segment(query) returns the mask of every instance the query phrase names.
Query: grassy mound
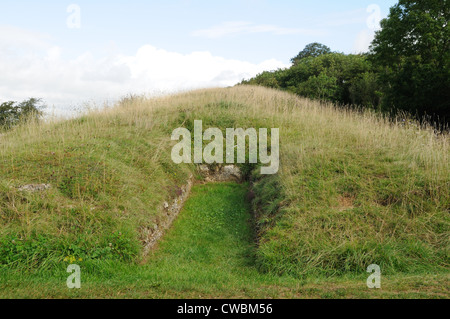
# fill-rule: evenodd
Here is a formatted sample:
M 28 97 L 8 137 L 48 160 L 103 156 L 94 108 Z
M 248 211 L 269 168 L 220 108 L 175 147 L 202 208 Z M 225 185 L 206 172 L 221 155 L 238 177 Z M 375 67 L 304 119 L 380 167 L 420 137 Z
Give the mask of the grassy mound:
M 0 210 L 0 265 L 7 267 L 50 267 L 64 259 L 136 261 L 140 260 L 142 231 L 155 225 L 163 212 L 161 203 L 172 197 L 195 169 L 194 165 L 175 165 L 170 158 L 173 143 L 170 139 L 173 129 L 180 127 L 193 128 L 195 120 L 203 120 L 203 128 L 280 128 L 281 154 L 280 173 L 262 178 L 255 169 L 252 176 L 258 237 L 257 262 L 261 270 L 298 277 L 309 275 L 339 275 L 365 272 L 367 266 L 374 263 L 380 265 L 384 274 L 406 273 L 449 272 L 449 235 L 450 181 L 448 136 L 439 136 L 408 121 L 393 124 L 373 114 L 342 110 L 281 92 L 258 87 L 240 86 L 235 88 L 202 90 L 154 99 L 126 99 L 114 109 L 91 113 L 75 120 L 38 125 L 30 124 L 0 137 Z M 16 187 L 34 183 L 47 183 L 53 186 L 49 191 L 33 194 L 20 192 Z

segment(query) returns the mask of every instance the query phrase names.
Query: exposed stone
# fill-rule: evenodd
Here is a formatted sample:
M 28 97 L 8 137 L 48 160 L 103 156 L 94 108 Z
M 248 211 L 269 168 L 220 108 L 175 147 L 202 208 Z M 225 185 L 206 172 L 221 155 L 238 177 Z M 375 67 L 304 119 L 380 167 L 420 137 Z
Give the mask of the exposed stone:
M 200 165 L 199 168 L 200 172 L 204 177 L 207 182 L 223 182 L 227 181 L 242 182 L 242 175 L 240 169 L 236 165 L 216 166 L 214 170 L 206 165 Z
M 25 185 L 18 188 L 19 191 L 25 192 L 40 192 L 45 191 L 51 188 L 51 185 L 49 184 L 32 184 L 28 185 Z
M 232 165 L 228 165 L 223 168 L 223 172 L 222 174 L 224 179 L 238 179 L 238 180 L 242 179 L 242 175 L 240 169 L 236 166 Z
M 201 172 L 205 173 L 209 173 L 210 171 L 209 167 L 206 165 L 200 165 L 199 168 Z
M 183 186 L 181 194 L 173 200 L 170 205 L 167 201 L 163 205 L 165 211 L 166 209 L 166 216 L 151 228 L 143 229 L 143 242 L 145 243 L 144 250 L 144 256 L 148 255 L 149 252 L 155 247 L 158 242 L 163 236 L 166 230 L 170 228 L 172 224 L 181 211 L 182 207 L 189 196 L 192 187 L 194 183 L 194 177 L 195 176 L 191 175 L 187 182 L 187 185 Z

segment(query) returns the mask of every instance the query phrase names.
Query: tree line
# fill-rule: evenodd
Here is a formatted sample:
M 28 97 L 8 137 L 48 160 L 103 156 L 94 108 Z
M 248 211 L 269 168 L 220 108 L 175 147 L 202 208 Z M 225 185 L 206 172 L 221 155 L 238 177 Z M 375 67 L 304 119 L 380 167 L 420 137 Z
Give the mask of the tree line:
M 392 7 L 388 17 L 381 21 L 381 30 L 377 32 L 368 52 L 363 54 L 347 54 L 335 52 L 325 45 L 318 43 L 310 43 L 295 57 L 291 60 L 292 64 L 291 68 L 268 72 L 264 72 L 249 80 L 245 80 L 240 84 L 251 84 L 286 90 L 309 98 L 325 100 L 342 105 L 351 105 L 369 108 L 395 116 L 400 112 L 407 113 L 419 120 L 425 120 L 434 124 L 448 126 L 450 118 L 450 30 L 449 22 L 450 10 L 450 0 L 400 0 L 398 4 Z

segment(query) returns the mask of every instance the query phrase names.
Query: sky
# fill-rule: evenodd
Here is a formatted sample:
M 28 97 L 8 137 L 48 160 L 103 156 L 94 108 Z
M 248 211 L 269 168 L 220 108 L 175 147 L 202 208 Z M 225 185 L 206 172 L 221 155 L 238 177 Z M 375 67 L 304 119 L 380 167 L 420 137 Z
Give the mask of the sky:
M 86 105 L 95 106 L 114 101 L 128 94 L 144 94 L 151 96 L 198 88 L 232 86 L 261 72 L 290 67 L 290 60 L 309 43 L 320 42 L 339 52 L 350 53 L 366 52 L 381 19 L 387 17 L 389 9 L 398 2 L 394 0 L 325 0 L 321 1 L 285 0 L 127 0 L 17 1 L 1 0 L 0 5 L 0 103 L 9 100 L 20 101 L 31 97 L 42 98 L 48 106 L 46 111 L 58 115 L 70 114 L 82 110 Z

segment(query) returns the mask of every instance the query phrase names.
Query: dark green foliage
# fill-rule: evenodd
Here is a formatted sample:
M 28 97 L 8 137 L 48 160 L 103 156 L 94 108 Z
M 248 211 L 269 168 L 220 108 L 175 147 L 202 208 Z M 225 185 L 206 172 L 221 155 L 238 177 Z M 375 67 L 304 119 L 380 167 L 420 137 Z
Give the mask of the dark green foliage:
M 16 120 L 17 116 L 17 109 L 15 106 L 15 102 L 5 102 L 0 105 L 0 126 L 5 127 L 9 127 L 13 125 Z
M 291 59 L 291 62 L 295 65 L 296 65 L 302 60 L 306 58 L 313 57 L 318 57 L 318 56 L 331 53 L 331 49 L 328 47 L 322 44 L 316 42 L 307 45 L 304 50 L 303 50 L 295 57 Z
M 376 73 L 370 72 L 366 72 L 359 77 L 355 79 L 349 89 L 350 99 L 353 104 L 375 108 L 380 105 L 380 98 L 381 94 L 380 89 L 378 82 L 378 77 Z
M 20 103 L 15 102 L 11 101 L 0 104 L 0 128 L 10 129 L 12 127 L 20 123 L 21 121 L 33 119 L 39 119 L 43 115 L 42 111 L 43 107 L 41 99 L 31 98 Z
M 371 48 L 371 59 L 381 70 L 380 77 L 384 92 L 383 107 L 386 111 L 395 112 L 402 110 L 412 113 L 420 118 L 425 115 L 434 115 L 435 119 L 443 123 L 448 121 L 450 114 L 450 30 L 449 22 L 450 14 L 450 3 L 446 0 L 423 0 L 419 1 L 407 0 L 400 0 L 398 4 L 391 8 L 389 17 L 381 22 L 382 30 L 377 33 Z
M 337 78 L 333 76 L 329 76 L 325 73 L 321 73 L 318 77 L 314 75 L 308 78 L 308 80 L 299 84 L 297 91 L 301 95 L 307 96 L 311 98 L 315 98 L 325 100 L 334 100 L 338 92 Z
M 309 98 L 331 101 L 340 104 L 354 104 L 377 107 L 379 99 L 376 92 L 378 89 L 375 79 L 372 66 L 365 56 L 361 55 L 347 55 L 340 53 L 323 53 L 317 56 L 311 55 L 296 61 L 294 65 L 289 69 L 272 72 L 265 72 L 248 81 L 244 81 L 243 84 L 259 85 L 274 88 L 281 88 Z M 363 92 L 356 92 L 359 88 L 364 88 Z

